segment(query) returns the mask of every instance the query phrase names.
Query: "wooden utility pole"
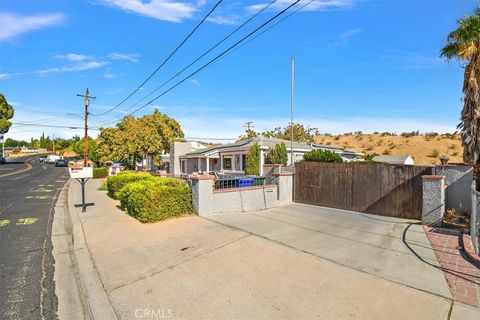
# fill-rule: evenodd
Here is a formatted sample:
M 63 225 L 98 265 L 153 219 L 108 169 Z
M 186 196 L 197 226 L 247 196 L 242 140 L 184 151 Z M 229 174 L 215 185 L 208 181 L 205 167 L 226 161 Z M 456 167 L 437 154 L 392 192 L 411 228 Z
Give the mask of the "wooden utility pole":
M 252 130 L 250 129 L 254 127 L 253 125 L 253 121 L 248 121 L 250 122 L 246 122 L 244 126 L 245 127 L 247 128 L 247 132 L 248 131 Z
M 89 96 L 89 92 L 88 88 L 87 88 L 84 94 L 77 94 L 77 96 L 82 97 L 84 97 L 85 105 L 84 126 L 84 167 L 87 167 L 88 153 L 88 113 L 89 115 L 88 109 L 90 101 L 90 99 L 94 100 L 95 98 L 96 97 Z

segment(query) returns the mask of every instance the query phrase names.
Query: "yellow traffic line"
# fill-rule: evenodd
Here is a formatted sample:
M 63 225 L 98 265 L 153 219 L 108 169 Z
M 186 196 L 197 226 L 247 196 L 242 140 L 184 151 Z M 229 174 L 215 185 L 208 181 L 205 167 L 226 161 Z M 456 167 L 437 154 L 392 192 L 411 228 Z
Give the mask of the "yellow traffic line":
M 19 171 L 6 174 L 2 175 L 0 175 L 0 178 L 3 178 L 4 177 L 13 175 L 21 173 L 32 169 L 32 165 L 31 165 L 27 162 L 24 163 L 27 165 L 27 168 L 23 169 Z

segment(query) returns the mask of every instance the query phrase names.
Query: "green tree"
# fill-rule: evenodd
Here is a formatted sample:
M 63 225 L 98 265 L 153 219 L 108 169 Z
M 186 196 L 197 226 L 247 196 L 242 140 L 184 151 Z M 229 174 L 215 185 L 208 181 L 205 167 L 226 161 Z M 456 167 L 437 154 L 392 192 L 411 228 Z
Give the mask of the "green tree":
M 98 140 L 99 144 L 98 153 L 100 162 L 104 162 L 110 160 L 121 161 L 129 167 L 134 168 L 136 160 L 150 155 L 154 157 L 154 162 L 159 163 L 160 155 L 165 152 L 168 152 L 172 143 L 184 139 L 184 134 L 179 123 L 174 119 L 155 110 L 153 114 L 146 115 L 138 119 L 133 116 L 127 116 L 118 124 L 116 128 L 102 128 Z
M 98 147 L 98 143 L 92 138 L 90 136 L 88 139 L 88 159 L 96 163 L 99 163 Z M 73 142 L 70 146 L 70 148 L 76 153 L 83 158 L 84 156 L 84 143 L 83 139 Z
M 0 134 L 4 134 L 7 133 L 12 124 L 9 120 L 14 117 L 14 111 L 13 107 L 9 104 L 3 94 L 0 93 Z
M 29 144 L 27 141 L 21 140 L 16 140 L 11 138 L 7 138 L 5 141 L 5 147 L 16 147 L 29 146 Z
M 318 149 L 314 149 L 304 154 L 303 159 L 303 161 L 310 162 L 326 162 L 343 163 L 343 158 L 342 160 L 341 156 L 334 152 L 329 150 Z
M 260 169 L 260 147 L 257 143 L 253 143 L 250 147 L 249 151 L 246 157 L 246 169 L 245 171 L 247 175 L 259 175 Z
M 285 144 L 286 143 L 282 142 L 281 143 L 277 143 L 271 150 L 270 149 L 267 155 L 267 163 L 272 164 L 279 164 L 286 165 L 288 161 L 287 149 Z
M 296 123 L 293 123 L 293 140 L 299 142 L 313 143 L 315 137 L 318 133 L 318 128 L 313 128 Z M 263 132 L 262 135 L 266 137 L 272 137 L 287 140 L 291 140 L 291 125 L 283 128 L 279 127 L 275 128 L 272 130 Z
M 461 114 L 461 122 L 458 126 L 462 138 L 463 156 L 465 162 L 474 165 L 474 173 L 477 190 L 480 190 L 480 84 L 480 8 L 477 8 L 473 15 L 468 15 L 464 18 L 458 20 L 458 28 L 449 34 L 447 38 L 447 43 L 441 50 L 441 56 L 449 60 L 453 59 L 457 59 L 466 63 L 464 74 L 463 91 L 464 95 L 463 104 L 463 108 Z
M 247 129 L 245 132 L 245 134 L 239 137 L 238 141 L 242 141 L 252 139 L 260 135 L 255 131 L 251 129 Z

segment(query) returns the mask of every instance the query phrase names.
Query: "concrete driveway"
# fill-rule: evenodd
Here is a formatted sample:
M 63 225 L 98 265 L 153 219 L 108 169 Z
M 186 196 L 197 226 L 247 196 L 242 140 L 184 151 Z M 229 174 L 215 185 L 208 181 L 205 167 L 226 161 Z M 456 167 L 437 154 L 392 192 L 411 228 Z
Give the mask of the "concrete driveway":
M 214 215 L 206 219 L 194 215 L 152 224 L 141 224 L 117 208 L 118 203 L 97 190 L 99 182 L 89 181 L 86 198 L 95 203 L 85 215 L 72 205 L 81 201 L 78 183 L 71 183 L 68 200 L 75 235 L 84 236 L 84 243 L 76 237 L 74 251 L 80 266 L 80 277 L 92 318 L 109 318 L 132 319 L 159 317 L 177 319 L 443 319 L 455 320 L 478 319 L 478 313 L 465 317 L 473 310 L 453 307 L 446 283 L 440 271 L 416 258 L 402 242 L 402 233 L 408 225 L 403 221 L 296 204 L 281 208 L 258 212 Z M 424 260 L 435 265 L 436 261 L 424 234 L 418 226 L 411 226 L 406 233 L 408 242 Z M 115 311 L 111 317 L 104 317 L 107 308 Z M 93 289 L 100 288 L 108 299 L 101 300 L 102 294 Z M 91 257 L 92 267 L 88 267 L 86 256 Z M 59 306 L 66 304 L 60 298 Z
M 447 298 L 451 298 L 451 293 L 443 273 L 439 268 L 438 261 L 427 237 L 418 221 L 387 217 L 316 206 L 295 203 L 290 205 L 273 209 L 248 213 L 234 213 L 211 215 L 209 219 L 250 233 L 302 251 L 347 267 L 366 272 L 391 281 Z

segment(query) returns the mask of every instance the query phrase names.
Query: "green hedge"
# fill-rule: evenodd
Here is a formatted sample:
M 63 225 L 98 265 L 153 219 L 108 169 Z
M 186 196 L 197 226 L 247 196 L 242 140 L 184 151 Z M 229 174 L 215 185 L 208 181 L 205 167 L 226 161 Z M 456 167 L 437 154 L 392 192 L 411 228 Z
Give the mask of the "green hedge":
M 192 204 L 190 187 L 182 179 L 152 177 L 153 179 L 142 180 L 126 184 L 118 193 L 122 208 L 129 214 L 142 222 L 153 222 L 163 220 L 167 218 L 191 213 L 193 211 Z
M 304 154 L 303 159 L 303 161 L 310 162 L 326 162 L 343 163 L 343 160 L 340 155 L 330 150 L 314 149 Z
M 93 178 L 95 179 L 102 178 L 106 178 L 108 175 L 108 168 L 106 167 L 96 167 L 98 168 L 93 168 Z
M 137 173 L 130 171 L 124 171 L 114 176 L 109 176 L 107 179 L 107 185 L 108 195 L 113 198 L 119 200 L 119 195 L 118 193 L 126 184 L 138 181 L 142 181 L 151 179 L 155 178 L 149 174 L 141 173 Z

